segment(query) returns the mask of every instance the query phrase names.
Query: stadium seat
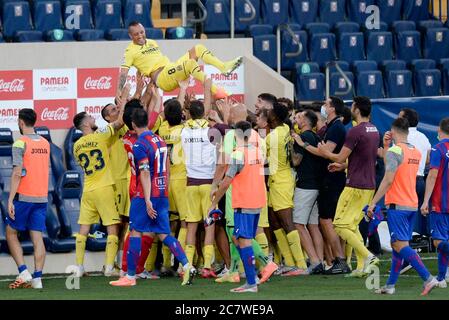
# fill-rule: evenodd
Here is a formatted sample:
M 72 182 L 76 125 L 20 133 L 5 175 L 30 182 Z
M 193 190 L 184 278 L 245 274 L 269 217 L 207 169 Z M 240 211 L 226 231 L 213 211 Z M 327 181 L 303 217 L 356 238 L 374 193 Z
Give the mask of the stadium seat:
M 365 59 L 364 37 L 362 32 L 346 33 L 346 32 L 341 34 L 338 43 L 339 59 L 345 61 L 352 62 L 356 60 L 361 60 Z
M 416 59 L 411 61 L 410 66 L 411 71 L 415 72 L 414 71 L 426 69 L 435 69 L 436 67 L 436 63 L 434 60 L 428 59 Z
M 248 29 L 249 36 L 252 37 L 262 35 L 269 35 L 273 34 L 273 27 L 272 25 L 264 24 L 256 24 L 254 25 L 250 25 Z
M 342 99 L 345 100 L 349 100 L 353 98 L 353 89 L 349 92 L 343 95 L 339 94 L 337 94 L 337 92 L 341 93 L 347 91 L 348 87 L 347 83 L 343 77 L 340 73 L 331 73 L 330 78 L 330 95 L 333 96 L 338 96 Z M 349 79 L 352 85 L 354 86 L 354 78 L 352 73 L 350 72 L 345 72 L 345 74 Z
M 312 35 L 309 44 L 309 54 L 310 60 L 319 63 L 320 67 L 324 67 L 327 62 L 336 60 L 335 35 L 331 33 L 320 33 Z
M 432 59 L 437 61 L 443 58 L 449 57 L 449 29 L 445 28 L 428 28 L 424 38 L 423 49 L 423 57 L 425 58 Z
M 354 61 L 352 64 L 352 68 L 353 72 L 357 77 L 357 74 L 363 71 L 374 71 L 378 70 L 378 67 L 376 62 L 375 61 L 365 60 L 361 60 L 357 61 Z
M 73 31 L 69 30 L 49 30 L 45 35 L 45 40 L 49 42 L 54 42 L 59 41 L 57 42 L 64 41 L 73 41 L 75 40 L 73 36 Z M 60 35 L 61 35 L 61 37 L 57 36 Z
M 446 59 L 441 59 L 439 62 L 439 67 L 441 72 L 442 82 L 442 86 L 443 94 L 445 95 L 449 95 L 449 58 L 444 58 Z
M 145 28 L 146 36 L 149 39 L 156 39 L 156 40 L 160 39 L 164 39 L 164 35 L 162 29 L 154 28 Z M 128 38 L 127 40 L 129 40 L 129 35 Z
M 367 36 L 367 43 L 366 47 L 367 57 L 368 60 L 373 60 L 379 63 L 383 60 L 389 60 L 393 59 L 393 43 L 392 36 L 391 32 L 370 32 Z
M 93 29 L 92 30 L 88 29 L 79 29 L 81 30 L 77 30 L 74 32 L 75 38 L 77 41 L 101 41 L 105 40 L 104 37 L 104 32 L 103 30 L 99 30 Z
M 318 13 L 318 0 L 299 0 L 297 1 L 290 1 L 289 4 L 290 17 L 292 22 L 302 25 L 316 21 Z
M 339 60 L 340 61 L 336 61 L 336 62 L 342 71 L 347 72 L 351 71 L 350 70 L 350 65 L 347 61 L 343 61 Z M 333 64 L 332 64 L 329 69 L 329 72 L 332 73 L 338 72 L 335 65 Z
M 60 204 L 58 214 L 61 227 L 61 236 L 67 238 L 72 237 L 79 232 L 78 217 L 79 219 L 80 202 L 82 191 L 82 176 L 76 171 L 66 171 L 62 176 L 58 183 L 57 192 Z
M 439 96 L 441 93 L 441 72 L 437 69 L 421 69 L 423 70 L 418 70 L 414 72 L 415 95 L 419 97 L 426 96 Z
M 263 62 L 268 66 L 273 69 L 277 68 L 277 52 L 276 35 L 260 35 L 253 37 L 253 52 L 256 57 Z
M 392 32 L 397 33 L 403 31 L 415 31 L 416 29 L 416 25 L 414 21 L 406 21 L 400 20 L 398 21 L 394 21 L 392 24 Z
M 105 32 L 105 39 L 108 40 L 130 40 L 129 36 L 128 31 L 127 29 L 110 29 Z
M 424 34 L 426 33 L 428 29 L 435 28 L 441 28 L 443 27 L 443 23 L 441 21 L 437 20 L 426 20 L 422 21 L 419 21 L 416 29 Z
M 94 16 L 95 28 L 105 31 L 109 29 L 116 29 L 122 27 L 121 10 L 121 0 L 100 0 L 95 3 L 94 9 Z
M 417 31 L 401 31 L 396 34 L 395 39 L 396 58 L 406 61 L 408 63 L 415 59 L 420 59 L 422 55 L 421 54 L 421 34 Z
M 48 140 L 50 144 L 50 158 L 52 171 L 54 176 L 55 182 L 59 181 L 62 175 L 66 171 L 63 159 L 63 153 L 62 149 L 52 142 L 49 128 L 42 126 L 44 127 L 35 127 L 35 132 Z
M 403 70 L 407 69 L 406 62 L 402 60 L 385 60 L 380 63 L 380 68 L 384 73 L 384 75 L 390 71 L 395 70 Z
M 385 76 L 386 80 L 385 86 L 386 90 L 386 94 L 387 98 L 394 98 L 409 97 L 413 96 L 412 81 L 412 75 L 411 71 L 407 70 L 392 70 L 387 72 Z
M 389 27 L 387 23 L 381 21 L 380 23 L 379 21 L 379 28 L 377 29 L 367 29 L 365 23 L 362 23 L 361 26 L 361 32 L 362 30 L 365 34 L 365 35 L 371 32 L 387 32 L 389 31 Z
M 320 21 L 328 23 L 332 28 L 337 22 L 345 21 L 345 4 L 346 0 L 320 0 L 319 11 Z
M 68 132 L 66 137 L 64 141 L 64 149 L 66 164 L 67 169 L 69 170 L 73 170 L 77 172 L 82 176 L 83 176 L 84 172 L 83 170 L 78 164 L 74 157 L 73 152 L 73 147 L 75 142 L 82 136 L 82 132 L 72 127 Z M 83 181 L 82 178 L 81 181 Z
M 193 39 L 194 37 L 194 29 L 192 28 L 175 27 L 173 28 L 168 28 L 166 29 L 166 33 L 165 35 L 166 39 Z
M 295 30 L 292 26 L 292 30 L 295 35 L 297 40 L 301 43 L 302 47 L 302 51 L 298 56 L 292 57 L 287 57 L 287 53 L 293 53 L 298 51 L 298 45 L 293 42 L 293 37 L 287 31 L 283 30 L 281 33 L 281 66 L 283 70 L 293 70 L 296 62 L 303 62 L 307 61 L 307 56 L 308 40 L 306 31 L 300 30 L 299 25 L 294 25 L 298 28 Z
M 43 34 L 41 31 L 35 30 L 31 30 L 27 31 L 19 31 L 15 32 L 14 37 L 14 42 L 42 42 L 43 40 Z
M 91 9 L 90 2 L 86 0 L 71 0 L 66 2 L 63 11 L 65 24 L 65 28 L 69 30 L 90 29 L 92 28 L 92 22 Z M 77 16 L 77 18 L 74 17 Z
M 127 27 L 131 21 L 137 21 L 141 23 L 145 27 L 149 28 L 153 26 L 151 18 L 151 7 L 150 0 L 127 0 L 124 7 L 123 14 L 124 22 L 124 26 Z
M 13 135 L 11 130 L 7 128 L 0 128 L 0 186 L 3 190 L 9 192 L 9 188 L 12 171 L 13 166 L 12 165 L 12 153 Z
M 301 74 L 297 79 L 296 87 L 297 91 L 297 99 L 302 102 L 303 101 L 314 101 L 318 100 L 320 101 L 324 100 L 325 96 L 324 91 L 325 85 L 325 81 L 323 73 L 308 73 L 306 74 Z
M 39 1 L 33 2 L 33 17 L 35 29 L 44 32 L 55 29 L 63 29 L 61 4 L 59 1 L 47 0 L 45 1 Z
M 350 33 L 359 32 L 360 28 L 359 24 L 354 22 L 337 22 L 334 27 L 334 31 L 337 37 L 338 40 L 342 33 Z
M 0 253 L 4 253 L 8 252 L 8 247 L 6 239 L 6 225 L 4 219 L 4 213 L 2 213 L 2 209 L 0 207 Z
M 30 11 L 29 3 L 25 1 L 19 1 L 15 2 L 8 2 L 4 3 L 2 10 L 2 16 L 3 36 L 7 39 L 12 39 L 16 31 L 27 31 L 32 30 Z
M 48 235 L 48 241 L 47 250 L 54 253 L 58 253 L 69 252 L 74 250 L 76 245 L 75 237 L 64 238 L 61 233 L 61 225 L 58 219 L 58 215 L 57 215 L 55 206 L 49 205 L 47 209 L 46 223 L 46 227 Z
M 347 4 L 347 6 L 348 20 L 351 21 L 355 22 L 359 24 L 365 24 L 366 21 L 368 17 L 371 13 L 370 12 L 366 13 L 366 8 L 370 6 L 375 4 L 375 0 L 346 0 Z
M 409 20 L 418 21 L 425 20 L 429 19 L 430 16 L 429 11 L 429 0 L 403 0 L 403 9 L 402 7 L 403 15 L 405 20 Z
M 356 90 L 358 96 L 366 96 L 372 99 L 378 99 L 384 97 L 383 92 L 383 82 L 382 73 L 379 71 L 360 71 L 356 76 Z
M 307 23 L 304 28 L 308 33 L 308 34 L 310 38 L 313 34 L 322 33 L 329 33 L 330 31 L 330 26 L 328 23 L 322 22 L 313 22 L 311 23 Z
M 262 0 L 261 9 L 262 20 L 264 24 L 269 24 L 273 26 L 278 26 L 279 24 L 288 23 L 288 0 Z
M 207 12 L 207 16 L 204 22 L 204 33 L 228 33 L 230 30 L 230 2 L 223 0 L 206 0 L 205 5 Z
M 380 17 L 381 21 L 386 23 L 389 25 L 393 23 L 394 21 L 402 19 L 401 18 L 402 0 L 377 0 L 377 5 L 379 8 Z
M 320 71 L 319 65 L 315 62 L 301 62 L 295 64 L 295 79 L 300 75 L 304 74 L 313 73 L 319 73 Z
M 260 1 L 262 0 L 249 0 L 254 7 L 255 11 L 255 15 L 252 20 L 248 21 L 242 21 L 239 19 L 248 19 L 252 17 L 251 7 L 249 5 L 245 0 L 235 0 L 235 31 L 241 33 L 247 31 L 248 27 L 254 24 L 259 23 L 260 17 L 261 6 Z

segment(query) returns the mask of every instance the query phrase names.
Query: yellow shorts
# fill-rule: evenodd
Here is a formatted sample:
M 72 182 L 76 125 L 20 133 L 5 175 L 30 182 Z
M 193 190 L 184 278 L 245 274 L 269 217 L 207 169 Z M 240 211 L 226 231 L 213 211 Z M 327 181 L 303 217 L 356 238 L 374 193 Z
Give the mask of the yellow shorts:
M 360 189 L 349 187 L 345 187 L 339 198 L 337 205 L 335 217 L 333 223 L 336 227 L 340 227 L 349 229 L 356 232 L 360 222 L 364 218 L 363 208 L 370 203 L 374 195 L 375 190 Z
M 269 187 L 268 206 L 272 207 L 275 212 L 277 211 L 294 207 L 293 196 L 294 198 L 294 189 L 295 183 L 293 177 L 288 177 L 284 180 L 280 178 L 276 178 L 276 181 L 270 177 L 269 183 Z
M 130 202 L 129 189 L 129 180 L 127 179 L 116 180 L 115 183 L 116 201 L 118 209 L 119 215 L 125 216 L 129 217 Z
M 78 224 L 83 225 L 89 225 L 99 223 L 101 217 L 103 226 L 107 226 L 120 223 L 117 205 L 115 201 L 116 197 L 113 185 L 102 187 L 91 191 L 83 192 L 80 207 L 80 214 Z
M 178 219 L 182 221 L 186 220 L 188 210 L 187 206 L 186 187 L 187 179 L 181 179 L 179 180 L 170 180 L 169 185 L 169 212 L 175 212 L 179 215 L 170 214 L 170 221 L 178 220 Z
M 266 206 L 263 208 L 262 209 L 259 218 L 258 227 L 263 228 L 267 228 L 269 227 L 268 212 L 268 207 Z
M 162 69 L 157 78 L 157 86 L 165 92 L 169 92 L 174 90 L 179 87 L 178 82 L 186 79 L 190 77 L 192 64 L 194 60 L 190 60 L 189 52 L 185 54 L 175 62 L 170 62 Z
M 210 195 L 211 189 L 211 184 L 205 184 L 197 186 L 186 186 L 186 196 L 188 200 L 187 205 L 188 210 L 187 213 L 186 222 L 198 222 L 202 221 L 207 217 L 209 209 L 211 205 Z

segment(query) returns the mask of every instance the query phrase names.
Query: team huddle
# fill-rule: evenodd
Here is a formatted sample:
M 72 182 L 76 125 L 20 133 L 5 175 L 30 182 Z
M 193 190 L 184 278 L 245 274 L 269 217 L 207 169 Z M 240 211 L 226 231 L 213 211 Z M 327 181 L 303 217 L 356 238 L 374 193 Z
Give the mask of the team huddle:
M 155 41 L 146 39 L 143 25 L 131 23 L 128 31 L 133 41 L 126 50 L 115 101 L 102 109 L 102 118 L 109 123 L 104 129 L 98 129 L 93 117 L 82 111 L 73 118 L 74 125 L 83 135 L 74 145 L 73 155 L 85 173 L 79 220 L 80 229 L 76 236 L 77 277 L 85 276 L 84 264 L 85 248 L 91 225 L 101 222 L 108 229 L 103 275 L 120 277 L 111 286 L 135 286 L 137 279 L 154 279 L 158 243 L 162 243 L 162 275 L 180 275 L 183 285 L 191 285 L 196 274 L 220 282 L 239 283 L 244 276 L 246 283 L 231 292 L 254 292 L 273 275 L 300 276 L 319 274 L 344 274 L 348 277 L 365 277 L 380 262 L 377 256 L 368 250 L 358 226 L 365 217 L 372 224 L 379 222 L 380 202 L 384 197 L 393 252 L 391 271 L 386 285 L 375 293 L 393 294 L 401 268 L 406 262 L 416 269 L 424 282 L 423 296 L 436 287 L 446 287 L 445 277 L 449 260 L 449 190 L 449 118 L 441 120 L 438 132 L 440 141 L 430 152 L 430 167 L 423 204 L 419 209 L 416 183 L 420 167 L 428 158 L 410 142 L 409 127 L 414 127 L 403 111 L 383 138 L 371 121 L 371 101 L 365 97 L 354 97 L 350 110 L 338 97 L 331 97 L 316 109 L 294 110 L 292 101 L 265 93 L 258 96 L 254 115 L 244 104 L 233 102 L 222 88 L 216 87 L 203 73 L 197 63 L 198 58 L 215 66 L 224 74 L 229 74 L 243 63 L 241 57 L 224 63 L 201 45 L 197 45 L 173 64 L 163 55 Z M 14 169 L 9 203 L 8 243 L 19 270 L 19 277 L 10 287 L 40 287 L 44 258 L 36 259 L 35 274 L 29 274 L 17 245 L 17 231 L 30 230 L 37 255 L 44 256 L 38 234 L 46 228 L 41 205 L 47 201 L 45 192 L 37 193 L 29 187 L 44 174 L 29 169 L 24 177 L 21 170 L 30 166 L 29 144 L 48 150 L 33 156 L 34 161 L 48 162 L 49 147 L 42 138 L 34 134 L 33 110 L 23 109 L 19 115 L 19 127 L 25 136 L 13 145 Z M 418 211 L 431 217 L 432 238 L 438 250 L 438 276 L 433 278 L 409 243 L 412 237 L 414 218 Z M 187 90 L 190 75 L 204 84 L 204 100 L 190 97 Z M 131 98 L 126 76 L 131 65 L 139 70 L 136 92 Z M 178 87 L 180 91 L 178 97 L 162 102 L 158 90 L 170 91 Z M 380 185 L 376 185 L 376 164 L 383 159 L 386 172 Z M 347 131 L 344 124 L 352 119 L 354 127 Z M 351 264 L 353 250 L 357 261 L 355 269 Z M 213 267 L 222 260 L 221 273 Z

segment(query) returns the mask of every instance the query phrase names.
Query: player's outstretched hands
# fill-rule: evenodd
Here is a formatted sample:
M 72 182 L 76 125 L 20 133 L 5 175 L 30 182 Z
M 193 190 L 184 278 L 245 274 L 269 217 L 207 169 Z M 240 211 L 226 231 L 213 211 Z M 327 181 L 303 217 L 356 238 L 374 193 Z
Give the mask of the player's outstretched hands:
M 219 116 L 217 111 L 213 110 L 210 110 L 208 114 L 208 119 L 213 121 L 217 123 L 223 123 L 223 122 Z
M 180 89 L 185 90 L 189 87 L 190 77 L 186 79 L 181 81 L 178 81 L 178 86 L 179 84 Z
M 230 112 L 232 105 L 232 103 L 230 99 L 228 98 L 224 98 L 226 99 L 217 100 L 216 103 L 218 109 L 221 113 L 223 115 L 223 119 L 226 124 L 229 118 Z
M 8 211 L 9 217 L 13 220 L 15 220 L 15 209 L 14 205 L 12 201 L 8 201 Z
M 423 216 L 427 216 L 429 213 L 429 209 L 428 202 L 425 201 L 421 207 L 421 213 Z
M 156 209 L 155 211 L 152 205 L 152 202 L 150 200 L 146 200 L 146 204 L 147 214 L 151 217 L 149 218 L 155 219 L 157 216 L 157 214 Z
M 131 86 L 128 82 L 124 87 L 121 93 L 121 95 L 118 102 L 117 106 L 121 108 L 123 108 L 127 101 L 131 90 Z

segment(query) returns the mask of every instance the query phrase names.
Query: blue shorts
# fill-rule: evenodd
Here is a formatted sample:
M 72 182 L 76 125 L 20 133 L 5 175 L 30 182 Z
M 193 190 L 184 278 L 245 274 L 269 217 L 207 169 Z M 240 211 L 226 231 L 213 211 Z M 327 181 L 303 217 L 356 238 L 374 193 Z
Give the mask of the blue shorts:
M 449 213 L 439 213 L 431 212 L 430 217 L 430 221 L 431 237 L 436 240 L 448 241 L 449 239 Z
M 44 232 L 46 229 L 46 225 L 47 203 L 36 203 L 26 202 L 14 200 L 13 202 L 15 210 L 15 220 L 10 219 L 9 215 L 6 215 L 6 223 L 12 228 L 18 231 L 27 231 L 25 230 Z
M 237 239 L 239 238 L 250 239 L 254 239 L 256 235 L 260 213 L 254 214 L 256 213 L 246 213 L 239 210 L 234 210 L 234 230 L 233 234 Z
M 145 200 L 142 198 L 135 198 L 131 200 L 130 213 L 130 219 L 129 226 L 130 230 L 134 230 L 140 232 L 150 232 L 158 234 L 170 234 L 171 230 L 170 229 L 169 210 L 168 212 L 169 205 L 168 198 L 150 198 L 154 209 L 157 213 L 157 217 L 153 219 L 147 214 Z
M 414 221 L 416 213 L 416 211 L 411 211 L 399 210 L 387 209 L 387 222 L 391 239 L 390 242 L 393 243 L 397 241 L 410 241 L 412 238 L 414 225 Z

